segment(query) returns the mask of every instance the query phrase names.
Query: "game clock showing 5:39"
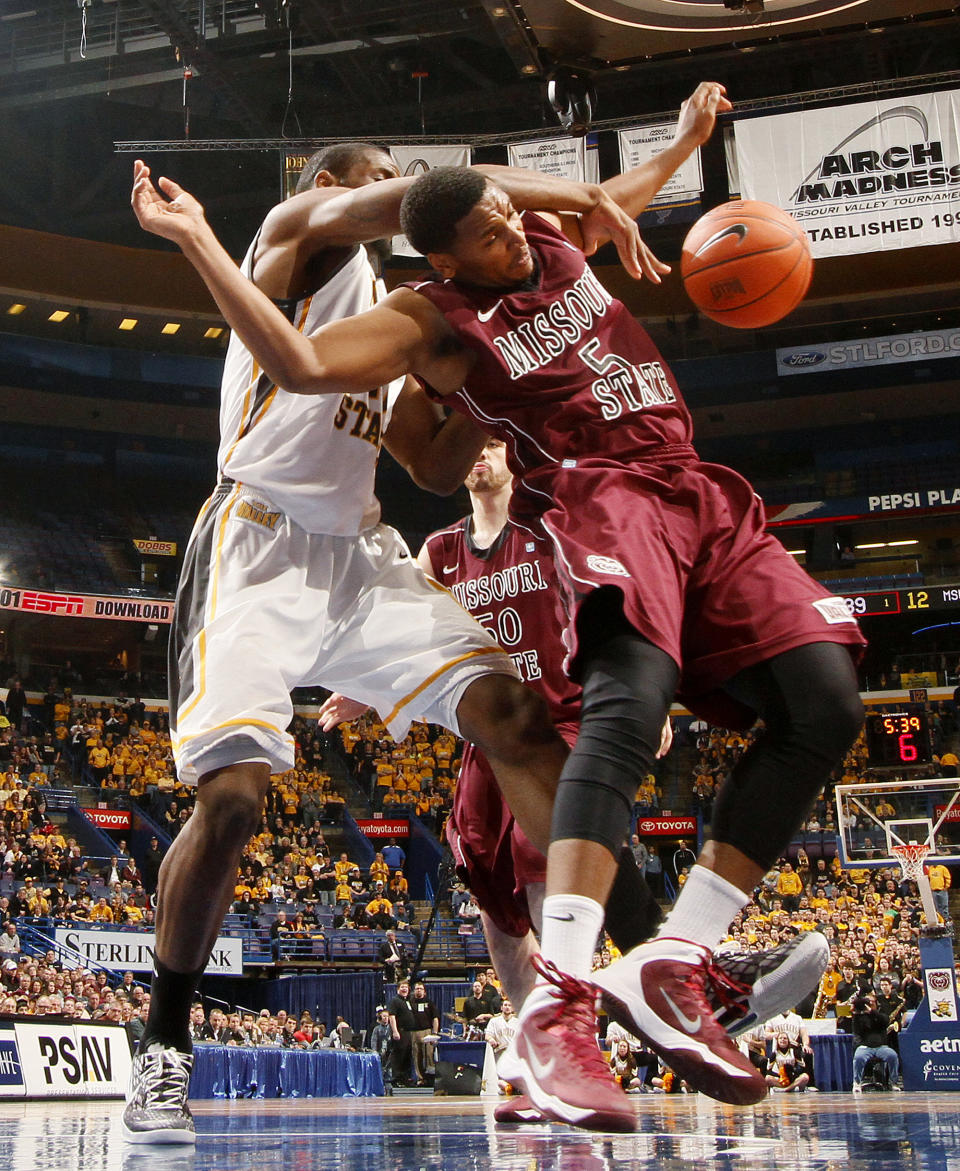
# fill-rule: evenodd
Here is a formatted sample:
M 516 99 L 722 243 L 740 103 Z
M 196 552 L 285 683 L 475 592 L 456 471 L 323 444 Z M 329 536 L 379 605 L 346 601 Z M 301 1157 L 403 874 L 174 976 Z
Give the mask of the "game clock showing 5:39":
M 898 767 L 902 768 L 931 763 L 932 753 L 927 714 L 922 710 L 905 709 L 891 713 L 871 713 L 867 715 L 865 731 L 869 764 L 873 767 Z

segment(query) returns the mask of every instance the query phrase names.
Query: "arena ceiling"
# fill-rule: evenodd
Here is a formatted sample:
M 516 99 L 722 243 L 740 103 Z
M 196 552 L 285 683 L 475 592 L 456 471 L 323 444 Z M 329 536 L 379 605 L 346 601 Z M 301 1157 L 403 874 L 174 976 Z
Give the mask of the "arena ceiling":
M 960 47 L 960 19 L 946 0 L 461 0 L 26 0 L 0 0 L 0 222 L 116 242 L 140 243 L 126 205 L 129 158 L 114 152 L 115 141 L 263 139 L 358 136 L 383 140 L 410 135 L 479 135 L 558 127 L 545 96 L 546 80 L 558 66 L 581 70 L 598 90 L 597 118 L 608 119 L 674 110 L 699 79 L 721 79 L 737 101 L 930 75 L 955 69 Z M 220 222 L 240 218 L 247 233 L 251 217 L 276 198 L 280 186 L 275 155 L 179 156 L 169 169 L 203 191 Z

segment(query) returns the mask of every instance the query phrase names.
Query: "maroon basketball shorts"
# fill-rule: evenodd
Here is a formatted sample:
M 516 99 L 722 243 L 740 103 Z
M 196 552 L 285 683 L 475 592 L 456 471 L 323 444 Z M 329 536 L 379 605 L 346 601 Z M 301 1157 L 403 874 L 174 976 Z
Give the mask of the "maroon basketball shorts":
M 558 576 L 568 670 L 577 657 L 576 616 L 579 605 L 596 588 L 613 585 L 622 595 L 625 616 L 640 633 L 681 665 L 680 698 L 719 722 L 731 723 L 730 704 L 720 704 L 719 686 L 745 668 L 802 645 L 824 641 L 848 645 L 856 654 L 866 642 L 842 599 L 832 596 L 804 572 L 766 528 L 762 502 L 745 479 L 727 468 L 690 459 L 673 463 L 638 462 L 629 466 L 582 460 L 575 467 L 556 469 L 534 481 L 554 501 L 541 516 L 542 526 L 552 539 Z
M 545 882 L 546 858 L 529 840 L 515 821 L 503 798 L 486 757 L 471 744 L 465 746 L 452 812 L 446 824 L 446 833 L 459 874 L 476 897 L 482 909 L 502 933 L 519 938 L 525 936 L 532 927 L 525 891 L 528 885 Z M 576 738 L 577 724 L 558 724 L 558 730 L 571 747 Z

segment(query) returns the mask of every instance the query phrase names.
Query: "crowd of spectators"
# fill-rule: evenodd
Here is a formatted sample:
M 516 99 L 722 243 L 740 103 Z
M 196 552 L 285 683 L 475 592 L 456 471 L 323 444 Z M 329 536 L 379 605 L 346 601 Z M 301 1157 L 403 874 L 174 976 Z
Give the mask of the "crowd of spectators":
M 0 719 L 0 867 L 16 888 L 0 900 L 0 956 L 10 929 L 22 917 L 150 926 L 162 850 L 156 838 L 138 864 L 121 843 L 107 866 L 93 869 L 81 849 L 47 814 L 45 790 L 72 777 L 97 786 L 104 801 L 139 801 L 173 839 L 192 813 L 194 791 L 176 781 L 165 714 L 148 710 L 137 696 L 103 704 L 81 700 L 53 681 L 39 705 L 28 705 L 16 679 L 5 691 Z M 403 870 L 403 850 L 392 841 L 365 867 L 326 842 L 342 814 L 345 797 L 331 770 L 331 753 L 337 753 L 376 812 L 416 815 L 439 835 L 451 804 L 459 766 L 460 742 L 447 732 L 419 724 L 398 744 L 371 712 L 328 739 L 315 725 L 298 718 L 293 727 L 297 745 L 296 768 L 273 780 L 259 831 L 246 846 L 238 875 L 232 912 L 240 924 L 268 926 L 277 956 L 284 938 L 315 941 L 331 930 L 419 930 Z M 917 994 L 919 903 L 916 888 L 891 871 L 860 869 L 844 871 L 828 849 L 813 857 L 798 846 L 765 877 L 753 900 L 731 925 L 730 943 L 752 950 L 770 948 L 797 931 L 820 930 L 831 944 L 832 962 L 818 995 L 806 1008 L 845 1019 L 857 995 L 871 988 L 881 996 L 880 976 L 889 978 L 891 991 L 908 999 Z M 696 760 L 691 781 L 694 805 L 709 824 L 715 791 L 752 737 L 694 725 Z M 800 832 L 830 841 L 837 831 L 832 789 L 828 788 L 811 810 Z M 948 745 L 957 725 L 951 705 L 930 712 L 944 739 L 934 767 L 952 775 L 958 764 Z M 453 888 L 453 914 L 463 930 L 472 931 L 480 914 L 475 898 L 460 886 Z M 865 778 L 865 747 L 861 737 L 834 778 L 848 784 Z M 637 814 L 658 811 L 663 797 L 653 773 L 637 789 Z M 938 910 L 947 918 L 949 874 L 938 885 Z M 672 855 L 663 861 L 682 884 L 685 866 Z M 396 972 L 396 935 L 386 942 Z M 613 951 L 601 950 L 597 964 L 609 963 Z M 849 968 L 858 988 L 844 978 Z
M 453 792 L 460 765 L 461 742 L 448 731 L 416 722 L 404 740 L 396 743 L 372 712 L 341 729 L 342 744 L 353 774 L 360 788 L 368 797 L 375 812 L 402 816 L 411 811 L 439 836 L 452 804 Z

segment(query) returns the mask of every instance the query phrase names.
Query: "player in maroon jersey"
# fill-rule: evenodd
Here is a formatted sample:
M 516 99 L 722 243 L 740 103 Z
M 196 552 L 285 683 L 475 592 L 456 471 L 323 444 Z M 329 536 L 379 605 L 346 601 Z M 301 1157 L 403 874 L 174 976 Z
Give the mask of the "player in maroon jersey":
M 595 280 L 586 265 L 575 220 L 516 213 L 502 190 L 466 170 L 446 168 L 424 174 L 407 192 L 401 213 L 405 232 L 435 267 L 437 278 L 397 290 L 373 310 L 302 337 L 231 269 L 208 229 L 191 234 L 187 251 L 229 320 L 274 382 L 301 393 L 353 391 L 412 371 L 441 398 L 505 440 L 516 477 L 515 519 L 540 526 L 554 545 L 571 671 L 584 689 L 581 731 L 561 778 L 551 829 L 540 980 L 521 1012 L 517 1075 L 539 1108 L 552 1117 L 581 1124 L 633 1129 L 636 1119 L 617 1096 L 595 1047 L 590 962 L 638 777 L 650 767 L 666 710 L 678 686 L 689 706 L 737 727 L 762 717 L 766 729 L 739 761 L 716 801 L 713 833 L 656 940 L 640 946 L 598 978 L 608 1010 L 649 1042 L 693 1086 L 725 1101 L 750 1103 L 767 1093 L 764 1082 L 728 1039 L 709 1009 L 710 953 L 773 859 L 780 853 L 863 722 L 851 655 L 863 639 L 841 600 L 826 595 L 765 531 L 762 504 L 742 477 L 698 460 L 678 386 L 644 329 Z M 676 166 L 711 135 L 717 114 L 731 108 L 721 85 L 704 82 L 682 108 L 674 143 L 650 162 L 602 185 L 623 210 L 638 215 Z
M 446 587 L 509 652 L 523 680 L 544 696 L 557 729 L 570 746 L 575 742 L 579 724 L 580 690 L 563 672 L 563 648 L 553 602 L 557 583 L 549 544 L 538 534 L 509 522 L 507 512 L 513 484 L 502 440 L 490 439 L 465 481 L 471 500 L 471 515 L 427 537 L 417 559 L 423 570 Z M 484 928 L 494 964 L 512 1002 L 520 1007 L 533 987 L 535 973 L 529 962 L 539 948 L 532 930 L 538 930 L 547 860 L 516 824 L 482 752 L 466 744 L 446 834 L 458 867 L 480 903 Z M 621 951 L 650 936 L 663 916 L 624 848 L 617 899 L 610 901 L 607 926 Z M 669 748 L 669 721 L 665 722 L 661 753 Z M 335 697 L 320 712 L 340 708 Z

